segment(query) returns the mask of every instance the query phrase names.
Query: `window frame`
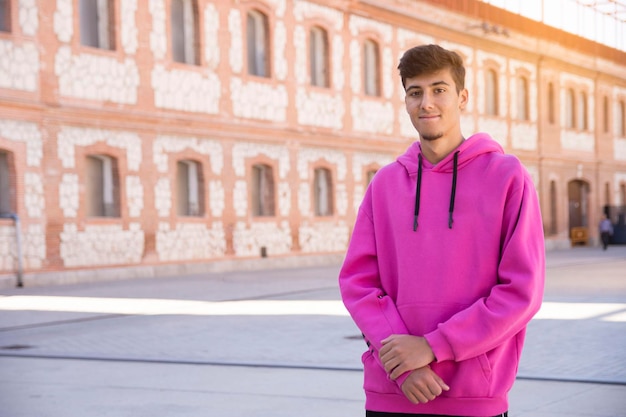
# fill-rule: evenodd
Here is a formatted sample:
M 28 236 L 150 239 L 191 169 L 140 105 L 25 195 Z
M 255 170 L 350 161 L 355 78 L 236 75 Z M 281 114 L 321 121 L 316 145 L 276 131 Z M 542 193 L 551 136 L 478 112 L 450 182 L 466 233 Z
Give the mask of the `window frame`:
M 364 180 L 365 178 L 365 187 L 367 188 L 371 182 L 378 171 L 380 169 L 377 167 L 373 168 L 367 168 L 365 171 Z
M 5 149 L 0 149 L 0 214 L 11 214 L 16 212 L 17 203 L 16 198 L 17 194 L 16 190 L 14 164 L 14 153 Z
M 361 47 L 362 61 L 362 74 L 363 78 L 362 85 L 364 95 L 370 97 L 381 97 L 382 93 L 381 84 L 381 50 L 380 43 L 375 39 L 371 37 L 368 37 L 363 40 Z
M 577 123 L 576 117 L 577 115 L 577 109 L 576 94 L 574 88 L 568 87 L 565 92 L 565 98 L 564 115 L 565 119 L 564 121 L 564 125 L 566 129 L 576 129 Z
M 519 75 L 516 80 L 517 98 L 516 108 L 517 112 L 516 116 L 518 121 L 530 121 L 530 108 L 529 103 L 530 93 L 529 89 L 530 83 L 528 77 L 524 75 Z
M 266 78 L 271 78 L 272 74 L 271 61 L 272 52 L 270 38 L 271 40 L 270 23 L 269 15 L 263 11 L 257 8 L 251 8 L 246 13 L 245 25 L 246 63 L 247 74 L 251 76 Z
M 313 169 L 313 211 L 315 217 L 330 217 L 334 215 L 334 207 L 335 203 L 334 198 L 334 183 L 332 170 L 324 166 L 319 166 Z
M 576 95 L 578 96 L 577 117 L 576 116 L 577 126 L 578 130 L 585 131 L 589 130 L 588 103 L 589 98 L 586 91 L 582 90 Z
M 193 159 L 181 159 L 176 161 L 176 213 L 178 217 L 198 218 L 205 216 L 205 191 L 203 170 L 203 166 L 201 162 Z
M 200 30 L 200 18 L 198 4 L 197 0 L 171 0 L 170 7 L 170 40 L 172 61 L 183 64 L 199 66 L 201 63 Z M 179 22 L 175 22 L 175 4 L 180 4 L 182 23 L 179 28 Z
M 499 104 L 499 89 L 500 91 L 498 69 L 491 67 L 487 67 L 485 73 L 485 106 L 484 111 L 485 115 L 493 117 L 500 117 Z
M 549 81 L 548 86 L 548 103 L 547 101 L 548 109 L 548 123 L 553 126 L 556 122 L 556 99 L 554 83 Z
M 118 161 L 116 157 L 110 155 L 98 153 L 89 153 L 85 159 L 85 215 L 89 218 L 121 218 L 121 206 L 120 202 L 121 188 Z M 97 178 L 94 178 L 95 170 L 100 167 L 101 169 L 101 183 L 96 185 Z M 94 165 L 97 159 L 99 165 Z
M 276 216 L 276 182 L 274 166 L 264 162 L 260 162 L 251 165 L 251 191 L 250 195 L 251 207 L 251 215 L 255 218 L 267 218 Z
M 116 43 L 116 13 L 115 0 L 96 0 L 95 5 L 95 10 L 91 8 L 83 9 L 94 3 L 87 0 L 78 0 L 78 37 L 80 45 L 84 47 L 113 51 L 117 50 Z M 88 12 L 95 12 L 95 22 L 91 20 L 94 16 L 87 16 Z M 90 19 L 88 22 L 84 19 Z
M 610 131 L 610 104 L 608 95 L 604 95 L 602 99 L 602 132 L 606 134 L 611 132 Z
M 622 137 L 626 137 L 626 99 L 621 99 L 616 103 L 617 107 L 617 119 L 615 122 L 615 132 L 616 136 Z
M 0 0 L 0 33 L 4 33 L 9 34 L 13 33 L 12 4 L 12 0 Z
M 310 82 L 311 86 L 323 88 L 330 88 L 330 48 L 329 33 L 327 29 L 320 25 L 314 25 L 309 28 L 309 68 Z

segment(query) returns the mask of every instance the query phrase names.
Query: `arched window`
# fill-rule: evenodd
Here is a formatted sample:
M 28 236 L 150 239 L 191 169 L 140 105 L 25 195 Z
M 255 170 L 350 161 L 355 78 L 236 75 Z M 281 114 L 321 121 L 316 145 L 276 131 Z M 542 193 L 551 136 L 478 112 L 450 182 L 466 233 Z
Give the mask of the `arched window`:
M 380 96 L 380 56 L 378 43 L 370 39 L 366 39 L 363 44 L 363 71 L 364 93 L 369 96 Z
M 525 121 L 529 120 L 529 115 L 528 94 L 529 96 L 528 87 L 528 80 L 524 77 L 517 77 L 517 119 L 520 120 Z
M 252 212 L 253 216 L 275 216 L 275 191 L 273 171 L 271 166 L 264 164 L 257 164 L 252 167 Z
M 80 0 L 79 5 L 80 37 L 81 44 L 87 46 L 103 49 L 115 50 L 115 17 L 113 0 Z
M 325 168 L 316 168 L 314 172 L 314 210 L 316 216 L 329 216 L 333 214 L 333 188 L 331 172 Z
M 171 7 L 171 27 L 172 57 L 174 61 L 194 65 L 199 65 L 199 53 L 198 14 L 196 1 L 192 0 L 172 0 Z
M 576 116 L 575 95 L 574 90 L 570 88 L 571 89 L 567 89 L 565 96 L 565 127 L 572 129 L 576 127 Z
M 326 30 L 318 26 L 316 26 L 310 29 L 309 43 L 310 73 L 311 85 L 322 87 L 329 87 L 329 50 L 328 35 Z
M 204 183 L 202 175 L 202 167 L 200 163 L 190 160 L 182 160 L 177 162 L 176 184 L 177 186 L 177 214 L 180 216 L 202 216 L 204 213 Z
M 119 176 L 116 158 L 111 157 L 107 155 L 89 155 L 86 159 L 86 182 L 85 186 L 86 194 L 86 215 L 90 217 L 120 217 L 119 198 Z
M 263 77 L 270 77 L 269 55 L 270 57 L 268 17 L 265 14 L 257 10 L 252 10 L 247 13 L 247 46 L 248 74 Z
M 492 116 L 496 116 L 499 114 L 498 109 L 498 80 L 496 71 L 492 69 L 488 69 L 486 72 L 485 105 L 485 114 Z

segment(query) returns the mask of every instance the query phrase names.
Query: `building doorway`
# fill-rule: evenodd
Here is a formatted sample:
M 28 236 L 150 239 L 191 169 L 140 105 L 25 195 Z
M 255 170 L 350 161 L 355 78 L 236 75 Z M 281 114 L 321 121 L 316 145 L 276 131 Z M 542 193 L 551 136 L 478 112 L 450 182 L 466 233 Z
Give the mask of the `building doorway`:
M 568 183 L 568 191 L 569 223 L 570 237 L 572 245 L 577 244 L 587 244 L 589 236 L 589 214 L 588 206 L 589 184 L 581 180 L 573 180 Z

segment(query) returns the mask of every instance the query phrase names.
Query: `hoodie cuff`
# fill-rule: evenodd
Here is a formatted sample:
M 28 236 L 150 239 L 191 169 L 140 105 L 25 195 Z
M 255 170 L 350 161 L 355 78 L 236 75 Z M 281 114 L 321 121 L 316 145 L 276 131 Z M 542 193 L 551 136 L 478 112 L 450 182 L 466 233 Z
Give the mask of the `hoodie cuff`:
M 395 382 L 400 389 L 401 389 L 403 384 L 408 377 L 412 371 L 408 371 L 404 373 L 397 378 L 396 377 Z
M 454 360 L 454 353 L 450 345 L 447 340 L 440 331 L 436 330 L 432 332 L 425 335 L 424 336 L 431 348 L 435 356 L 435 362 L 441 362 L 447 360 Z

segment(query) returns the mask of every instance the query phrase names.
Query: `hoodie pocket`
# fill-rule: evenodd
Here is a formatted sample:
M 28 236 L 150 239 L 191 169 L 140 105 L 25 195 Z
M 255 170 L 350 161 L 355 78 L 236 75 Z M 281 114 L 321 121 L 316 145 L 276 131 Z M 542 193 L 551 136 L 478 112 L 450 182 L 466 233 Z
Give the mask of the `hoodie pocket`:
M 458 362 L 450 361 L 446 361 L 431 364 L 431 368 L 450 386 L 450 390 L 441 394 L 444 396 L 458 398 L 475 398 L 488 397 L 492 390 L 492 369 L 489 360 L 484 353 L 479 356 Z

